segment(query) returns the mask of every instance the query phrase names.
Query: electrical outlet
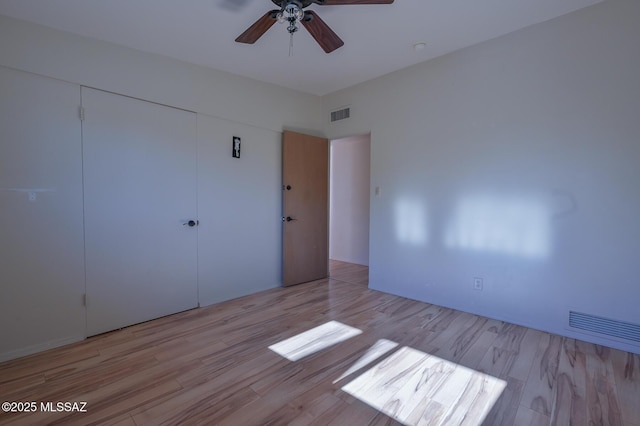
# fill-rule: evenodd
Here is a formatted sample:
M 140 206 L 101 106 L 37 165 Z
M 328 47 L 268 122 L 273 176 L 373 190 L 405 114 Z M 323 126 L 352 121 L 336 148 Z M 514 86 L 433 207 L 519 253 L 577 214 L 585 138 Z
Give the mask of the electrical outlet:
M 479 291 L 483 290 L 483 279 L 478 277 L 477 277 L 473 279 L 474 287 L 475 290 L 479 290 Z

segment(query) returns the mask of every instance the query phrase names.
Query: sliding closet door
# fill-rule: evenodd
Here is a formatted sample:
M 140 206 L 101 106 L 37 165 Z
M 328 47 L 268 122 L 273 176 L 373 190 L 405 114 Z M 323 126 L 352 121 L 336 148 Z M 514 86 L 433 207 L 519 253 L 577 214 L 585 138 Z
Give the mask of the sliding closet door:
M 192 113 L 92 89 L 82 88 L 82 102 L 84 110 L 83 135 L 87 307 L 87 335 L 93 335 L 192 308 L 197 307 L 196 116 Z

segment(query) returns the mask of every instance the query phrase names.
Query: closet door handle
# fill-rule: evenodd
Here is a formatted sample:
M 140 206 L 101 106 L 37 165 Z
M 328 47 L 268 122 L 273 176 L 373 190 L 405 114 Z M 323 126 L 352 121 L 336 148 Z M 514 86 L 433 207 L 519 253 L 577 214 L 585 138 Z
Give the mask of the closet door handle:
M 194 227 L 199 225 L 199 220 L 190 220 L 187 222 L 183 223 L 184 226 Z

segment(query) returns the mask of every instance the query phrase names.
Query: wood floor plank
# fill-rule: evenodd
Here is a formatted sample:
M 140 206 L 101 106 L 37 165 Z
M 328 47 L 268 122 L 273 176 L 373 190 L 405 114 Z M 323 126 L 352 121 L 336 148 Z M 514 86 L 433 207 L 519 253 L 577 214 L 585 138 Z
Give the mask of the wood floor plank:
M 557 384 L 557 378 L 560 355 L 562 347 L 562 337 L 549 334 L 545 334 L 540 340 L 530 373 L 526 382 L 521 404 L 548 417 L 550 416 L 553 406 L 555 388 Z
M 612 351 L 611 359 L 618 400 L 623 419 L 627 424 L 640 425 L 640 355 L 618 351 Z
M 485 333 L 492 333 L 496 326 L 500 322 L 481 317 L 471 316 L 470 320 L 463 326 L 459 328 L 455 335 L 452 337 L 447 336 L 446 334 L 430 340 L 430 344 L 439 348 L 436 352 L 436 355 L 449 361 L 460 362 L 467 352 L 473 348 L 478 341 L 483 335 L 486 337 Z M 496 335 L 491 337 L 498 337 Z
M 551 425 L 549 417 L 526 407 L 520 404 L 515 418 L 514 425 L 523 426 L 547 426 Z
M 525 332 L 515 340 L 510 341 L 507 345 L 504 344 L 505 340 L 498 334 L 492 344 L 488 349 L 476 368 L 486 373 L 503 379 L 512 378 L 525 382 L 529 375 L 542 333 L 534 330 L 530 330 L 525 329 Z
M 300 415 L 289 422 L 289 426 L 304 426 L 316 423 L 321 420 L 323 422 L 319 424 L 327 424 L 329 420 L 335 418 L 335 409 L 345 403 L 332 392 L 326 392 L 315 398 L 308 401 L 304 401 L 298 408 Z
M 5 401 L 87 401 L 87 413 L 48 412 L 26 413 L 0 412 L 0 425 L 140 425 L 211 424 L 248 425 L 279 424 L 310 425 L 398 425 L 401 417 L 406 424 L 478 424 L 486 413 L 483 425 L 537 426 L 555 424 L 640 426 L 640 356 L 438 306 L 367 289 L 368 267 L 331 261 L 332 278 L 292 287 L 272 289 L 212 306 L 191 310 L 89 338 L 85 341 L 0 364 L 0 394 Z M 268 347 L 333 320 L 362 331 L 356 335 L 291 362 Z M 506 381 L 506 386 L 497 400 L 491 400 L 496 383 L 492 377 Z M 341 389 L 353 383 L 355 397 Z
M 124 415 L 114 419 L 110 422 L 106 422 L 103 426 L 136 426 L 136 424 L 132 417 L 128 414 Z
M 23 378 L 26 376 L 44 372 L 50 369 L 73 364 L 79 361 L 99 356 L 99 352 L 93 348 L 88 348 L 81 344 L 77 343 L 65 347 L 50 351 L 29 356 L 16 360 L 8 361 L 4 363 L 0 363 L 0 384 L 6 383 L 10 381 Z
M 517 424 L 515 419 L 516 417 L 524 386 L 524 382 L 510 377 L 508 377 L 506 387 L 484 420 L 483 425 L 502 426 L 509 426 Z
M 470 368 L 479 369 L 479 365 L 492 347 L 497 335 L 495 332 L 489 329 L 481 332 L 477 339 L 469 349 L 462 356 L 459 360 L 460 364 L 464 365 Z
M 330 275 L 332 279 L 365 286 L 368 284 L 368 267 L 364 265 L 359 265 L 331 259 L 329 262 L 330 264 Z
M 587 410 L 586 379 L 587 375 L 586 356 L 574 339 L 564 338 L 558 368 L 557 384 L 555 387 L 555 392 L 551 418 L 553 424 L 588 424 L 587 417 Z
M 362 425 L 371 425 L 377 422 L 386 421 L 390 425 L 401 425 L 401 423 L 397 422 L 373 408 L 357 400 L 350 404 L 341 405 L 342 410 L 338 411 L 333 419 L 327 423 L 323 423 L 329 426 Z
M 6 400 L 12 400 L 14 399 L 13 395 L 23 395 L 28 392 L 33 391 L 43 385 L 45 381 L 44 373 L 35 373 L 2 382 L 0 382 L 0 395 Z
M 356 372 L 366 367 L 375 361 L 377 362 L 391 351 L 398 347 L 398 343 L 385 339 L 380 339 L 369 347 L 355 363 L 352 363 L 348 370 L 343 373 L 333 382 L 334 384 L 350 376 Z
M 588 421 L 590 424 L 609 425 L 623 425 L 622 416 L 618 401 L 612 364 L 609 356 L 603 357 L 596 355 L 587 353 L 586 358 L 586 387 L 588 414 Z M 605 352 L 610 355 L 610 349 Z
M 511 347 L 517 354 L 516 359 L 508 370 L 508 376 L 515 378 L 524 382 L 527 380 L 531 371 L 539 344 L 544 333 L 537 330 L 527 329 L 523 338 L 518 342 L 518 346 Z
M 171 397 L 149 402 L 133 412 L 133 418 L 137 425 L 150 425 L 195 423 L 199 421 L 214 423 L 217 419 L 250 403 L 259 399 L 259 396 L 248 387 L 233 387 L 226 389 L 221 389 L 211 381 L 197 386 L 174 393 Z

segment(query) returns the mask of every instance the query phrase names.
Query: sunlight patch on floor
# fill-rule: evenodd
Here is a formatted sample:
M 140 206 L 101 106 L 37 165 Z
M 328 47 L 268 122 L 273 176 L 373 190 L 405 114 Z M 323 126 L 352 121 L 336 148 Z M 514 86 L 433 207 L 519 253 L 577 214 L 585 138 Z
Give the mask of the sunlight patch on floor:
M 334 384 L 357 371 L 382 356 L 399 345 L 398 343 L 385 339 L 380 339 L 370 348 L 365 353 L 362 357 L 337 379 L 333 382 Z
M 406 346 L 392 353 L 341 388 L 345 392 L 383 413 L 406 425 L 481 425 L 487 415 L 506 387 L 505 381 Z M 296 361 L 360 334 L 362 330 L 334 321 L 330 321 L 268 347 L 290 361 Z M 385 339 L 380 339 L 332 383 L 334 384 L 374 363 L 398 347 L 398 343 Z
M 480 425 L 499 397 L 506 386 L 506 382 L 496 378 L 408 347 L 403 347 L 396 352 L 344 386 L 342 390 L 383 413 L 406 425 L 428 424 L 433 425 Z
M 296 361 L 331 346 L 351 338 L 362 333 L 359 329 L 351 327 L 336 321 L 331 321 L 287 339 L 270 346 L 269 349 L 291 361 Z

